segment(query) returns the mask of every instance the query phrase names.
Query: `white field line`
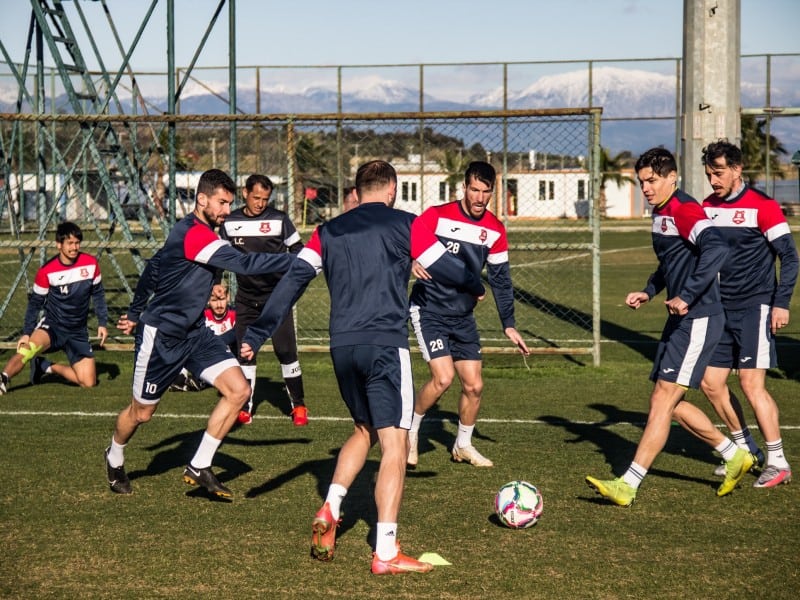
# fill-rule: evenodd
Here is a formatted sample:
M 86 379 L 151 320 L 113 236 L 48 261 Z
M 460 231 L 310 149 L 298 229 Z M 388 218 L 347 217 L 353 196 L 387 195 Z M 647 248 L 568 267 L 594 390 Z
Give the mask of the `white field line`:
M 587 252 L 581 252 L 583 253 L 574 254 L 557 258 L 526 263 L 512 263 L 510 268 L 522 268 L 562 262 L 579 258 L 583 258 L 591 256 L 591 253 Z M 649 246 L 644 246 L 606 250 L 601 250 L 601 255 L 632 251 L 639 251 L 653 248 L 648 245 Z
M 646 422 L 604 421 L 588 421 L 563 419 L 558 421 L 546 421 L 535 419 L 503 419 L 481 418 L 479 423 L 538 425 L 553 425 L 558 426 L 562 424 L 591 425 L 600 427 L 619 426 L 631 426 L 640 427 L 644 426 Z M 102 418 L 115 418 L 118 413 L 114 412 L 58 411 L 4 410 L 0 410 L 0 416 L 14 417 L 39 416 L 47 417 Z M 207 420 L 209 415 L 199 414 L 157 413 L 153 418 Z M 309 421 L 352 422 L 349 417 L 317 416 L 309 416 Z M 274 421 L 286 422 L 289 416 L 265 415 L 254 415 L 253 420 Z M 781 425 L 781 429 L 788 430 L 800 430 L 800 425 Z M 440 419 L 440 423 L 449 423 L 450 419 Z M 717 424 L 717 428 L 724 428 L 724 424 Z M 429 418 L 425 420 L 431 422 L 436 420 Z M 750 428 L 757 429 L 754 423 Z

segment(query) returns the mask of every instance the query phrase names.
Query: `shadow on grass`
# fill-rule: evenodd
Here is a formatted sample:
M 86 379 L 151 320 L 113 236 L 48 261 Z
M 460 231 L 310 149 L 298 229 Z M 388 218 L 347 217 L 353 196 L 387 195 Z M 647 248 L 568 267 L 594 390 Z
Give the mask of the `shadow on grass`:
M 375 536 L 375 524 L 377 520 L 377 513 L 373 494 L 374 484 L 380 464 L 377 460 L 368 459 L 348 491 L 342 506 L 341 523 L 337 530 L 337 538 L 342 536 L 361 519 L 370 526 L 367 541 L 374 548 Z M 328 451 L 331 458 L 311 460 L 303 462 L 294 467 L 267 480 L 262 484 L 245 492 L 245 498 L 254 498 L 278 489 L 295 479 L 307 475 L 315 477 L 321 507 L 324 502 L 336 465 L 339 449 L 332 449 Z M 309 529 L 314 515 L 308 515 Z
M 562 428 L 573 437 L 564 439 L 564 443 L 571 444 L 588 442 L 597 447 L 595 451 L 602 454 L 611 471 L 608 476 L 601 474 L 591 474 L 603 479 L 621 476 L 629 466 L 636 452 L 638 440 L 632 441 L 614 431 L 611 426 L 629 424 L 643 430 L 647 419 L 647 414 L 642 412 L 623 410 L 610 404 L 594 403 L 587 406 L 605 415 L 603 419 L 593 423 L 572 421 L 561 417 L 549 415 L 538 416 L 539 420 L 554 426 Z M 709 465 L 709 476 L 719 461 L 709 446 L 695 437 L 678 425 L 672 426 L 666 443 L 660 454 L 669 454 L 703 462 Z M 648 476 L 656 476 L 707 485 L 715 489 L 721 481 L 684 475 L 654 466 L 648 472 Z M 655 465 L 659 464 L 657 457 Z
M 120 375 L 121 371 L 117 363 L 109 363 L 96 361 L 96 372 L 97 378 L 99 381 L 104 374 L 107 380 L 114 380 Z
M 551 301 L 519 287 L 514 287 L 514 294 L 515 300 L 539 311 L 562 320 L 570 325 L 578 327 L 590 334 L 592 330 L 592 315 L 583 311 L 578 310 L 574 307 Z M 627 328 L 601 318 L 600 327 L 602 337 L 623 344 L 640 353 L 644 357 L 652 361 L 655 355 L 658 339 Z M 541 338 L 534 332 L 527 331 L 531 336 L 546 342 L 554 348 L 558 345 Z
M 282 380 L 275 381 L 267 377 L 257 377 L 254 396 L 254 409 L 253 414 L 257 413 L 258 407 L 262 404 L 269 404 L 283 414 L 287 416 L 291 416 L 291 402 L 285 386 Z
M 141 477 L 161 475 L 177 469 L 182 473 L 184 468 L 194 455 L 206 429 L 193 431 L 177 434 L 145 448 L 146 451 L 156 451 L 146 468 L 129 472 L 128 476 L 131 481 Z M 252 470 L 248 464 L 219 450 L 214 457 L 214 466 L 215 474 L 222 483 L 232 480 Z M 312 440 L 304 439 L 241 440 L 228 435 L 223 443 L 227 445 L 252 446 L 269 446 L 287 444 L 309 444 Z M 221 500 L 220 498 L 208 494 L 204 488 L 200 487 L 187 492 L 188 496 L 208 497 L 213 500 Z

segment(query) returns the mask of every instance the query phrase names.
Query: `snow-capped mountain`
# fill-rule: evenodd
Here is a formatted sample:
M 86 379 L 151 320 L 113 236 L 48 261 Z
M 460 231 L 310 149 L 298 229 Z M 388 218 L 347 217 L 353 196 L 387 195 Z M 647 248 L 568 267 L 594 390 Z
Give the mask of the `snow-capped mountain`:
M 604 121 L 602 132 L 603 145 L 614 151 L 628 150 L 639 153 L 654 143 L 670 144 L 676 136 L 674 116 L 679 92 L 675 76 L 643 70 L 604 66 L 592 70 L 592 106 L 603 107 L 603 117 L 609 119 L 632 117 L 654 119 L 645 121 Z M 263 86 L 257 98 L 253 85 L 242 85 L 237 91 L 238 113 L 335 113 L 338 109 L 336 86 L 315 82 L 306 86 L 271 81 L 269 86 Z M 516 109 L 589 107 L 589 73 L 586 68 L 543 76 L 519 89 L 508 89 L 508 108 Z M 374 75 L 343 80 L 341 110 L 348 113 L 418 111 L 420 101 L 418 88 Z M 228 114 L 227 85 L 218 82 L 199 85 L 192 81 L 181 93 L 179 108 L 181 114 Z M 426 93 L 423 99 L 425 111 L 489 110 L 503 108 L 503 90 L 499 88 L 458 100 L 446 97 L 447 92 L 438 92 L 437 97 Z M 800 146 L 800 119 L 783 119 L 780 133 L 773 131 L 787 147 Z M 772 105 L 800 106 L 800 89 L 793 85 L 783 90 L 773 82 Z M 763 106 L 763 85 L 742 83 L 742 106 Z M 0 112 L 14 112 L 17 89 L 0 82 Z M 166 97 L 147 97 L 150 111 L 166 111 Z M 69 110 L 64 97 L 56 99 L 56 106 Z M 123 112 L 130 112 L 129 100 L 123 102 Z

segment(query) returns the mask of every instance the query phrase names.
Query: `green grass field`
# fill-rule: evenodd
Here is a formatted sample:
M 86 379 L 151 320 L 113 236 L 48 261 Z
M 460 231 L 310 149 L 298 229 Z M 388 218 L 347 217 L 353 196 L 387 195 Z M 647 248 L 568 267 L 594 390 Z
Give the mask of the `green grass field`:
M 293 428 L 273 355 L 262 353 L 257 394 L 262 399 L 253 425 L 233 430 L 216 456 L 215 470 L 236 495 L 232 502 L 217 501 L 181 482 L 181 471 L 193 453 L 216 397 L 214 391 L 167 394 L 155 419 L 140 430 L 126 450 L 126 463 L 134 488 L 133 496 L 117 497 L 107 489 L 102 453 L 109 441 L 116 413 L 129 401 L 132 353 L 97 351 L 100 386 L 87 391 L 49 380 L 34 388 L 21 373 L 0 401 L 0 543 L 0 596 L 11 598 L 240 598 L 268 597 L 419 598 L 725 598 L 729 597 L 794 598 L 799 584 L 800 482 L 770 490 L 752 489 L 753 475 L 728 497 L 716 498 L 717 479 L 711 474 L 719 458 L 677 426 L 630 508 L 613 507 L 587 488 L 583 476 L 620 474 L 631 459 L 648 411 L 650 361 L 665 313 L 656 302 L 634 313 L 621 305 L 626 291 L 640 289 L 653 265 L 646 233 L 609 234 L 603 247 L 618 250 L 604 255 L 602 297 L 603 335 L 602 366 L 595 368 L 589 356 L 533 356 L 525 364 L 519 356 L 490 354 L 485 357 L 485 395 L 474 443 L 497 465 L 489 470 L 452 463 L 448 451 L 455 437 L 457 392 L 451 389 L 422 425 L 419 468 L 409 473 L 398 535 L 406 553 L 436 552 L 451 563 L 428 574 L 378 578 L 369 572 L 375 512 L 370 492 L 380 456 L 375 451 L 347 498 L 335 561 L 323 564 L 309 558 L 310 523 L 329 485 L 337 450 L 352 430 L 325 353 L 301 356 L 311 421 L 306 428 Z M 789 460 L 800 469 L 800 307 L 795 299 L 793 324 L 779 336 L 781 369 L 769 372 L 769 387 L 781 408 L 782 435 Z M 544 495 L 544 516 L 533 528 L 517 532 L 500 526 L 493 514 L 493 496 L 503 482 L 523 478 L 537 485 Z M 418 384 L 427 372 L 418 354 L 412 355 Z M 690 392 L 689 398 L 709 410 L 700 392 Z

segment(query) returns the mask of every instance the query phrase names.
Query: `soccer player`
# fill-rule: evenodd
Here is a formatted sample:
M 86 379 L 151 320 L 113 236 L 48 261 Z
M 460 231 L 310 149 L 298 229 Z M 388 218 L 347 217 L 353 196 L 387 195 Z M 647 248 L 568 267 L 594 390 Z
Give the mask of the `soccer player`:
M 726 318 L 724 332 L 703 378 L 702 389 L 730 430 L 735 441 L 743 447 L 756 451 L 761 463 L 764 459 L 745 423 L 739 402 L 731 393 L 726 382 L 732 369 L 736 369 L 742 390 L 753 410 L 767 447 L 766 465 L 754 484 L 755 488 L 769 488 L 791 481 L 791 468 L 784 454 L 777 403 L 766 389 L 766 370 L 777 366 L 775 334 L 789 323 L 789 308 L 798 273 L 798 252 L 787 222 L 778 203 L 761 192 L 745 184 L 742 178 L 743 158 L 741 150 L 732 143 L 721 140 L 704 147 L 702 157 L 706 175 L 713 191 L 703 202 L 706 212 L 731 248 L 730 256 L 720 271 L 721 298 Z M 780 279 L 776 281 L 776 255 L 780 260 Z
M 650 277 L 644 290 L 627 294 L 625 303 L 635 310 L 666 288 L 667 298 L 664 302 L 668 315 L 657 350 L 650 378 L 654 382 L 647 422 L 632 462 L 621 478 L 603 481 L 587 475 L 586 482 L 599 493 L 618 505 L 629 506 L 634 501 L 643 478 L 666 443 L 674 417 L 690 432 L 716 449 L 726 462 L 726 477 L 716 492 L 719 497 L 732 492 L 756 460 L 749 451 L 739 448 L 718 430 L 703 411 L 685 399 L 686 389 L 698 387 L 712 352 L 722 334 L 724 324 L 717 273 L 729 254 L 727 244 L 697 201 L 677 188 L 677 166 L 673 154 L 662 148 L 653 148 L 642 154 L 636 162 L 635 169 L 644 197 L 652 208 L 652 234 L 653 248 L 659 262 L 657 269 Z
M 95 257 L 80 251 L 83 235 L 79 226 L 71 222 L 62 222 L 56 228 L 56 245 L 58 253 L 37 271 L 24 318 L 23 333 L 17 344 L 16 351 L 0 373 L 0 395 L 7 393 L 10 380 L 30 362 L 30 382 L 37 385 L 45 373 L 54 373 L 81 387 L 94 387 L 96 383 L 96 365 L 87 329 L 87 320 L 92 303 L 98 320 L 97 334 L 102 347 L 108 335 L 106 326 L 108 315 L 99 263 Z M 64 349 L 70 365 L 53 363 L 39 355 Z
M 222 224 L 229 213 L 236 188 L 229 176 L 216 168 L 202 173 L 198 183 L 194 211 L 174 225 L 163 246 L 150 260 L 142 277 L 155 292 L 143 312 L 139 287 L 128 313 L 119 319 L 118 325 L 127 335 L 135 330 L 135 358 L 132 402 L 118 414 L 110 446 L 105 452 L 109 487 L 116 493 L 129 494 L 132 488 L 124 467 L 124 449 L 141 424 L 148 422 L 155 412 L 162 396 L 184 366 L 218 389 L 220 397 L 209 417 L 206 430 L 195 454 L 184 471 L 183 478 L 187 484 L 203 486 L 210 494 L 230 499 L 232 492 L 219 482 L 211 468 L 213 457 L 223 439 L 237 419 L 240 410 L 250 395 L 250 387 L 235 357 L 220 337 L 205 325 L 204 311 L 216 273 L 220 268 L 247 275 L 287 271 L 295 256 L 287 254 L 244 254 L 237 251 L 215 233 L 214 227 Z
M 303 243 L 288 214 L 268 205 L 274 187 L 272 181 L 264 175 L 251 174 L 246 181 L 243 195 L 245 206 L 232 212 L 221 228 L 221 237 L 230 241 L 235 248 L 246 253 L 286 253 L 297 254 L 303 247 Z M 290 312 L 272 337 L 273 350 L 278 360 L 291 405 L 291 413 L 294 425 L 303 426 L 308 424 L 307 408 L 304 401 L 304 390 L 301 367 L 298 358 L 297 344 L 293 316 Z M 237 275 L 237 290 L 235 302 L 237 308 L 236 339 L 239 344 L 248 325 L 258 318 L 264 305 L 281 276 L 280 272 L 266 275 Z M 257 362 L 239 357 L 242 368 L 254 393 L 256 380 Z M 254 405 L 252 393 L 250 399 L 239 415 L 239 423 L 251 424 Z
M 457 373 L 461 383 L 461 392 L 458 409 L 459 419 L 457 436 L 450 454 L 456 462 L 466 462 L 478 467 L 492 467 L 492 461 L 480 454 L 471 441 L 480 407 L 483 387 L 480 337 L 473 312 L 477 302 L 475 297 L 438 279 L 417 279 L 411 291 L 411 319 L 422 354 L 429 366 L 431 377 L 421 388 L 417 394 L 409 436 L 408 466 L 416 466 L 418 459 L 418 438 L 421 423 L 426 413 L 448 389 Z M 508 245 L 505 226 L 486 208 L 493 196 L 496 174 L 494 168 L 486 162 L 476 161 L 469 164 L 464 177 L 464 199 L 426 209 L 420 218 L 450 252 L 478 277 L 485 266 L 504 333 L 525 356 L 529 355 L 529 350 L 515 327 L 513 290 L 508 259 Z
M 366 461 L 369 450 L 376 442 L 380 444 L 381 458 L 374 494 L 378 515 L 376 544 L 370 571 L 377 574 L 431 571 L 432 565 L 401 553 L 397 541 L 397 522 L 404 488 L 407 435 L 413 404 L 413 386 L 408 343 L 408 283 L 413 256 L 435 277 L 439 277 L 477 297 L 485 293 L 479 278 L 450 256 L 432 233 L 416 222 L 413 214 L 393 209 L 397 188 L 396 172 L 389 163 L 377 160 L 360 165 L 355 178 L 361 205 L 316 228 L 295 264 L 276 287 L 259 320 L 252 324 L 243 338 L 241 353 L 247 357 L 260 347 L 316 275 L 323 270 L 330 293 L 330 334 L 331 356 L 340 391 L 354 421 L 354 431 L 340 451 L 325 502 L 313 519 L 311 555 L 322 561 L 332 560 L 342 501 Z

